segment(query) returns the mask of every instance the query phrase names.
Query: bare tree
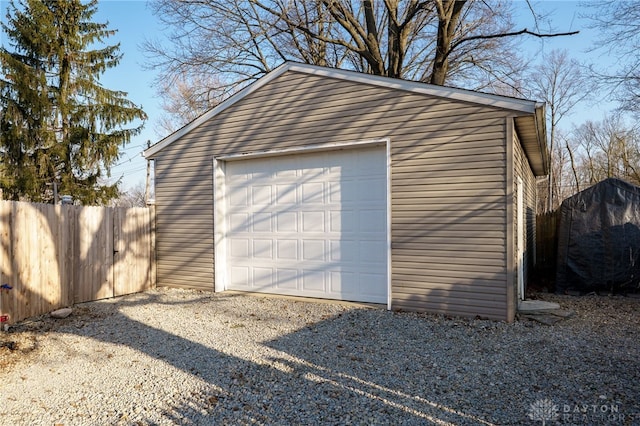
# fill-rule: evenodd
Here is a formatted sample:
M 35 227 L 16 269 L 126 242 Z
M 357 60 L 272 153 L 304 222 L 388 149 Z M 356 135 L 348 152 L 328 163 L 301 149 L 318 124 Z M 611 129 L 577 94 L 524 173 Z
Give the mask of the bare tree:
M 145 182 L 141 182 L 125 191 L 121 192 L 119 197 L 111 202 L 112 207 L 146 207 L 145 192 Z
M 562 172 L 563 164 L 566 158 L 563 152 L 564 146 L 560 145 L 561 149 L 557 149 L 557 134 L 560 121 L 571 112 L 574 107 L 590 95 L 590 80 L 585 72 L 585 67 L 575 60 L 570 58 L 567 51 L 553 50 L 547 55 L 543 55 L 539 64 L 530 71 L 527 80 L 531 83 L 530 91 L 527 95 L 532 98 L 545 102 L 548 108 L 548 142 L 551 165 L 546 196 L 547 204 L 545 210 L 549 211 L 554 209 L 561 200 L 556 198 L 561 192 L 562 176 L 558 174 Z M 557 160 L 561 164 L 554 164 Z
M 570 137 L 571 135 L 561 130 L 557 130 L 556 135 L 556 143 L 551 154 L 553 160 L 550 165 L 550 175 L 554 176 L 551 194 L 549 191 L 549 183 L 548 179 L 540 178 L 537 185 L 538 193 L 538 211 L 540 212 L 555 210 L 560 205 L 562 201 L 580 190 L 579 183 L 574 155 L 575 146 L 572 145 L 576 143 L 574 138 Z M 553 201 L 549 210 L 549 197 L 552 197 Z
M 620 101 L 621 110 L 640 115 L 640 2 L 633 1 L 607 0 L 594 2 L 587 4 L 591 11 L 588 16 L 591 20 L 593 28 L 599 31 L 600 37 L 595 47 L 599 49 L 606 49 L 607 53 L 616 58 L 617 67 L 604 70 L 593 69 L 596 78 L 610 87 L 615 97 Z
M 588 121 L 575 129 L 572 137 L 574 146 L 573 155 L 577 156 L 576 163 L 578 185 L 583 187 L 594 184 L 609 177 L 618 177 L 640 186 L 640 135 L 638 128 L 630 126 L 622 120 L 622 115 L 609 115 L 599 122 Z
M 569 156 L 571 169 L 573 180 L 575 187 L 574 193 L 580 192 L 580 180 L 576 163 L 576 159 L 574 154 L 574 150 L 571 146 L 569 140 L 565 138 L 564 140 L 565 144 L 566 150 Z M 571 194 L 566 195 L 570 196 Z M 567 197 L 563 197 L 563 199 L 565 198 Z
M 163 82 L 160 90 L 162 93 L 162 107 L 165 112 L 160 118 L 157 130 L 158 136 L 162 137 L 176 130 L 199 116 L 208 110 L 216 106 L 223 98 L 223 92 L 215 89 L 220 86 L 217 79 L 213 76 L 200 74 L 188 76 L 183 74 L 182 76 L 177 76 L 173 82 Z
M 286 60 L 290 60 L 442 85 L 453 82 L 457 85 L 472 88 L 486 87 L 487 80 L 503 80 L 513 86 L 519 77 L 513 67 L 519 54 L 511 42 L 523 35 L 545 37 L 563 34 L 544 34 L 523 29 L 516 30 L 512 17 L 513 2 L 503 0 L 366 0 L 360 1 L 338 0 L 157 0 L 153 4 L 157 16 L 171 32 L 166 43 L 151 40 L 144 45 L 151 57 L 150 66 L 159 68 L 161 81 L 173 83 L 180 77 L 190 82 L 195 75 L 217 75 L 217 90 L 227 93 L 258 78 Z

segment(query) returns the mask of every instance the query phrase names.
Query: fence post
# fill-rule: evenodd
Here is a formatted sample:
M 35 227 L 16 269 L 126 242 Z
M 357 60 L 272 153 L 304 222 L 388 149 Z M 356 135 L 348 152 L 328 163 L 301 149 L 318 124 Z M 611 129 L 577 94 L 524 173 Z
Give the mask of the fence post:
M 0 285 L 6 285 L 0 292 L 0 315 L 8 315 L 5 319 L 9 322 L 14 322 L 15 302 L 15 288 L 13 269 L 14 271 L 13 258 L 12 236 L 13 216 L 12 212 L 13 204 L 9 201 L 0 201 Z
M 151 262 L 150 287 L 152 288 L 156 288 L 157 282 L 157 262 L 156 239 L 156 208 L 155 204 L 150 204 L 148 211 L 149 216 L 150 236 L 150 258 Z

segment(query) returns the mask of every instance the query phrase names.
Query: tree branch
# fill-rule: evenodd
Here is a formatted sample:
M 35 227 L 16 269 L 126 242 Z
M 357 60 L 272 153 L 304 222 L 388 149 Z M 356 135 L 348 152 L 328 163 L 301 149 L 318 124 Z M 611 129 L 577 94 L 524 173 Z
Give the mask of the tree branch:
M 501 34 L 479 35 L 462 38 L 453 44 L 452 45 L 449 53 L 454 50 L 460 45 L 466 42 L 476 40 L 482 40 L 500 38 L 510 37 L 522 35 L 531 35 L 540 38 L 548 38 L 562 36 L 568 36 L 575 35 L 579 33 L 579 31 L 575 31 L 562 33 L 557 33 L 547 34 L 535 32 L 529 30 L 525 28 L 525 29 L 519 31 L 502 33 Z

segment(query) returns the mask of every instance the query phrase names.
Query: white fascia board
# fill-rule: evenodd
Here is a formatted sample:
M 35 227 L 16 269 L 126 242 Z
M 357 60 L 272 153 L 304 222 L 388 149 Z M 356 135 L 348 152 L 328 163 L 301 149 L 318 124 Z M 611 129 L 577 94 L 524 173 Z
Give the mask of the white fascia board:
M 416 93 L 490 106 L 528 113 L 535 113 L 536 102 L 528 100 L 484 93 L 468 90 L 398 79 L 344 70 L 297 63 L 291 63 L 289 70 L 294 71 L 346 80 L 365 84 L 369 84 Z
M 143 156 L 147 158 L 151 157 L 176 140 L 186 135 L 192 130 L 228 108 L 234 104 L 265 85 L 285 72 L 289 67 L 291 63 L 285 63 L 263 77 L 236 93 L 210 110 L 205 113 L 168 136 L 149 148 L 143 151 Z

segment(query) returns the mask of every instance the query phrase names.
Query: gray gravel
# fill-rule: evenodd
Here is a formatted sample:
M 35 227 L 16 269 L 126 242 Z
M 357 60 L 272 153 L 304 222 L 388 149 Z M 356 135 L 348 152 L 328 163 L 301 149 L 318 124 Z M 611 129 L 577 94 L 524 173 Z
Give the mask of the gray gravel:
M 573 317 L 551 326 L 523 319 L 513 324 L 410 313 L 396 313 L 364 306 L 231 294 L 216 295 L 206 292 L 160 289 L 141 294 L 76 306 L 73 316 L 62 320 L 43 318 L 30 322 L 46 326 L 37 335 L 37 349 L 14 365 L 0 371 L 0 425 L 41 425 L 306 424 L 387 424 L 492 425 L 553 424 L 640 425 L 640 299 L 596 296 L 570 297 L 539 295 L 577 313 Z

